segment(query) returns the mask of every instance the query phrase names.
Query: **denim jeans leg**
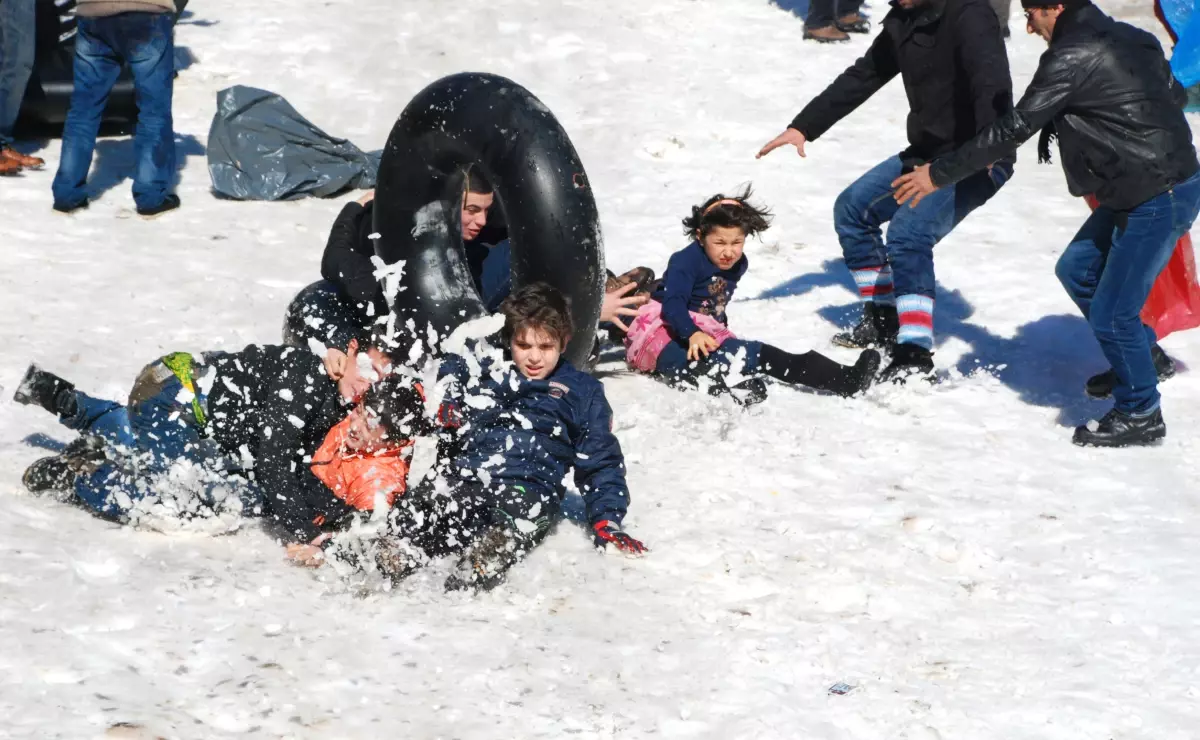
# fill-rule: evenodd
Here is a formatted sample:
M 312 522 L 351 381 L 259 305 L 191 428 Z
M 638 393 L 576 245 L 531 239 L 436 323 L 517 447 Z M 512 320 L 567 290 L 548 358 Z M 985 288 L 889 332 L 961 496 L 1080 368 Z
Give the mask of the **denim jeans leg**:
M 1190 229 L 1200 211 L 1200 173 L 1130 211 L 1126 225 L 1116 233 L 1091 304 L 1089 321 L 1106 357 L 1112 364 L 1118 378 L 1113 394 L 1116 409 L 1127 414 L 1142 415 L 1153 412 L 1158 406 L 1157 375 L 1149 348 L 1152 336 L 1141 323 L 1140 314 L 1153 284 L 1168 262 L 1180 237 Z
M 69 417 L 60 417 L 60 422 L 65 426 L 81 433 L 99 436 L 118 448 L 130 449 L 135 445 L 127 408 L 123 405 L 116 402 L 93 397 L 76 390 L 76 413 Z
M 108 18 L 78 18 L 74 69 L 74 85 L 70 109 L 64 126 L 60 164 L 52 186 L 55 204 L 67 207 L 78 205 L 87 199 L 85 187 L 104 108 L 121 69 L 121 62 L 118 54 L 98 32 L 103 30 L 102 22 L 112 20 Z
M 805 19 L 805 29 L 810 30 L 822 29 L 834 25 L 837 9 L 837 0 L 810 0 L 808 12 Z
M 129 62 L 134 77 L 138 114 L 134 138 L 137 164 L 132 191 L 137 208 L 147 209 L 160 206 L 169 193 L 176 173 L 176 161 L 172 113 L 174 62 L 172 16 L 168 14 L 130 13 L 122 17 L 125 23 L 122 29 L 125 56 Z
M 35 0 L 1 0 L 0 5 L 0 149 L 9 148 L 13 143 L 13 131 L 33 68 L 35 51 Z
M 881 226 L 893 218 L 899 208 L 892 197 L 891 183 L 902 174 L 903 164 L 898 156 L 887 159 L 863 175 L 843 191 L 835 201 L 833 221 L 847 267 L 853 271 L 884 266 L 888 260 L 888 252 Z

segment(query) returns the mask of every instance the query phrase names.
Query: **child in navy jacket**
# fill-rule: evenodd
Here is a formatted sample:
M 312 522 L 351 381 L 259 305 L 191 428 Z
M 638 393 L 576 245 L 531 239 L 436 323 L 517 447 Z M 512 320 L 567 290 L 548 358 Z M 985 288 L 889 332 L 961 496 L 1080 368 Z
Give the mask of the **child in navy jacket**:
M 788 384 L 802 384 L 848 397 L 869 387 L 881 358 L 873 349 L 864 351 L 854 366 L 844 366 L 812 350 L 798 356 L 761 342 L 740 340 L 727 327 L 726 307 L 749 264 L 743 252 L 745 239 L 769 228 L 770 213 L 748 203 L 749 188 L 739 196 L 730 198 L 718 194 L 692 209 L 692 214 L 683 221 L 685 233 L 696 240 L 671 257 L 661 283 L 633 323 L 626 340 L 627 362 L 637 370 L 658 375 L 671 382 L 684 381 L 693 384 L 698 377 L 707 376 L 721 387 L 729 376 L 745 376 L 751 380 L 732 384 L 734 390 L 761 382 L 755 376 L 765 375 Z
M 612 413 L 601 382 L 578 370 L 560 356 L 570 338 L 571 322 L 567 300 L 558 290 L 540 282 L 513 292 L 500 307 L 506 318 L 503 336 L 509 345 L 512 362 L 472 355 L 451 355 L 441 364 L 435 398 L 441 393 L 439 421 L 454 432 L 442 477 L 450 492 L 435 493 L 432 485 L 419 486 L 403 499 L 395 533 L 429 556 L 463 553 L 455 573 L 446 584 L 448 588 L 492 588 L 503 580 L 505 572 L 543 539 L 559 515 L 565 477 L 569 469 L 585 503 L 587 519 L 598 548 L 611 544 L 628 553 L 643 553 L 644 545 L 620 530 L 629 500 L 622 450 L 612 428 Z M 390 567 L 392 577 L 407 575 L 413 564 L 409 560 Z

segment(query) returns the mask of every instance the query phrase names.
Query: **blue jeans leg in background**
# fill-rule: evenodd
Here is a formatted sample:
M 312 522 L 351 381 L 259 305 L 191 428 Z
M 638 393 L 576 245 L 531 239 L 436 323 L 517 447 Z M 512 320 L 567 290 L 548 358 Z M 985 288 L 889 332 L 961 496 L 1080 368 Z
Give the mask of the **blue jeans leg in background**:
M 35 57 L 35 0 L 0 0 L 0 149 L 10 148 L 13 143 L 13 130 L 32 71 Z
M 1117 375 L 1118 382 L 1113 391 L 1114 409 L 1136 417 L 1153 413 L 1160 404 L 1156 372 L 1150 350 L 1155 338 L 1153 332 L 1141 322 L 1140 315 L 1153 284 L 1170 259 L 1179 238 L 1190 230 L 1200 211 L 1200 177 L 1200 173 L 1122 215 L 1102 206 L 1096 209 L 1059 260 L 1056 270 L 1060 280 L 1089 323 L 1104 353 Z
M 78 205 L 87 199 L 85 187 L 104 108 L 124 62 L 133 71 L 139 113 L 134 138 L 137 161 L 133 189 L 134 199 L 138 208 L 152 208 L 161 204 L 169 192 L 175 173 L 174 131 L 171 111 L 173 90 L 173 30 L 171 14 L 132 12 L 107 17 L 79 18 L 74 67 L 74 88 L 70 108 L 64 128 L 61 163 L 53 184 L 55 205 L 66 207 Z

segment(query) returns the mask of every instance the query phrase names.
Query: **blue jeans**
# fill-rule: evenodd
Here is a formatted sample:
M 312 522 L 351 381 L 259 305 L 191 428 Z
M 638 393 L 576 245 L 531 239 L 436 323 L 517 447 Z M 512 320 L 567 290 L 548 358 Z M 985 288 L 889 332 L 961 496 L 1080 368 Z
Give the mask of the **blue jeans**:
M 9 148 L 13 142 L 13 130 L 33 67 L 35 54 L 35 0 L 0 0 L 0 149 Z
M 1150 350 L 1156 339 L 1153 330 L 1143 324 L 1139 316 L 1155 280 L 1168 263 L 1178 239 L 1189 230 L 1200 212 L 1200 172 L 1124 214 L 1102 206 L 1092 213 L 1061 256 L 1056 266 L 1057 277 L 1090 325 L 1118 380 L 1113 392 L 1116 410 L 1136 416 L 1152 413 L 1160 404 L 1156 372 Z
M 123 519 L 142 499 L 185 487 L 195 494 L 195 502 L 209 508 L 233 491 L 241 498 L 244 509 L 258 502 L 252 486 L 235 474 L 237 466 L 214 441 L 202 437 L 190 403 L 180 401 L 183 388 L 178 379 L 171 375 L 151 395 L 128 406 L 76 391 L 77 411 L 73 416 L 59 418 L 63 425 L 81 433 L 99 436 L 106 441 L 106 462 L 93 472 L 76 478 L 75 492 L 81 502 L 98 514 L 111 519 Z
M 72 207 L 86 200 L 85 186 L 105 105 L 123 65 L 128 63 L 134 76 L 138 117 L 134 137 L 137 164 L 132 191 L 137 208 L 149 209 L 161 205 L 169 193 L 176 170 L 172 110 L 174 62 L 172 14 L 129 12 L 107 17 L 79 18 L 74 65 L 74 89 L 63 135 L 61 162 L 52 187 L 56 206 Z
M 834 209 L 834 224 L 847 266 L 852 270 L 875 268 L 891 264 L 895 296 L 916 295 L 935 298 L 933 247 L 974 210 L 988 201 L 1012 175 L 1011 165 L 1004 163 L 973 175 L 953 186 L 944 187 L 925 197 L 915 209 L 895 203 L 891 183 L 903 173 L 900 156 L 895 156 L 884 161 L 855 181 L 837 198 Z M 885 243 L 881 225 L 890 222 Z

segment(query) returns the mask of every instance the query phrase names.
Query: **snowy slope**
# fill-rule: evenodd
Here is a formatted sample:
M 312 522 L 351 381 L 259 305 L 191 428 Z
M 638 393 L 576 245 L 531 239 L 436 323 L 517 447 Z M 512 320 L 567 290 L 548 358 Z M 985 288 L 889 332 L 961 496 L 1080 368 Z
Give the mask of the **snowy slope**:
M 1163 388 L 1170 438 L 1157 449 L 1105 452 L 1073 448 L 1069 427 L 1106 410 L 1082 396 L 1083 379 L 1104 366 L 1097 347 L 1053 276 L 1053 262 L 1087 212 L 1066 193 L 1060 168 L 1037 165 L 1032 145 L 1023 150 L 1017 178 L 939 247 L 938 365 L 951 377 L 938 388 L 884 389 L 852 402 L 777 387 L 766 405 L 746 414 L 725 401 L 681 395 L 612 366 L 608 384 L 635 498 L 627 524 L 654 549 L 643 561 L 594 555 L 586 537 L 568 522 L 498 592 L 473 599 L 441 594 L 437 573 L 416 577 L 397 593 L 355 594 L 334 578 L 285 566 L 278 547 L 255 529 L 217 538 L 124 530 L 22 491 L 21 470 L 67 434 L 45 414 L 7 401 L 31 358 L 98 394 L 122 399 L 139 368 L 167 350 L 225 348 L 278 339 L 284 305 L 318 270 L 320 251 L 341 200 L 258 205 L 212 199 L 202 152 L 217 90 L 239 82 L 278 91 L 326 130 L 375 149 L 413 93 L 441 75 L 472 68 L 510 76 L 540 96 L 571 133 L 598 195 L 610 266 L 663 265 L 683 243 L 678 224 L 690 204 L 749 180 L 778 214 L 776 226 L 748 250 L 752 267 L 730 312 L 735 331 L 795 350 L 815 348 L 849 359 L 827 340 L 854 308 L 829 218 L 834 197 L 855 175 L 903 147 L 904 94 L 896 83 L 797 158 L 785 151 L 757 163 L 752 155 L 868 43 L 826 48 L 800 42 L 801 20 L 758 0 L 518 0 L 296 1 L 268 11 L 262 3 L 209 0 L 177 32 L 196 59 L 175 87 L 184 210 L 149 224 L 131 216 L 129 140 L 101 142 L 93 208 L 70 219 L 50 213 L 50 172 L 0 180 L 0 386 L 0 737 L 523 738 L 1121 739 L 1187 740 L 1200 728 L 1200 548 L 1195 467 L 1200 441 L 1200 332 L 1164 342 L 1186 370 Z M 1043 42 L 1020 33 L 1009 46 L 1018 88 L 1030 78 Z M 826 693 L 838 681 L 855 687 L 844 697 Z M 59 145 L 42 150 L 53 170 Z

